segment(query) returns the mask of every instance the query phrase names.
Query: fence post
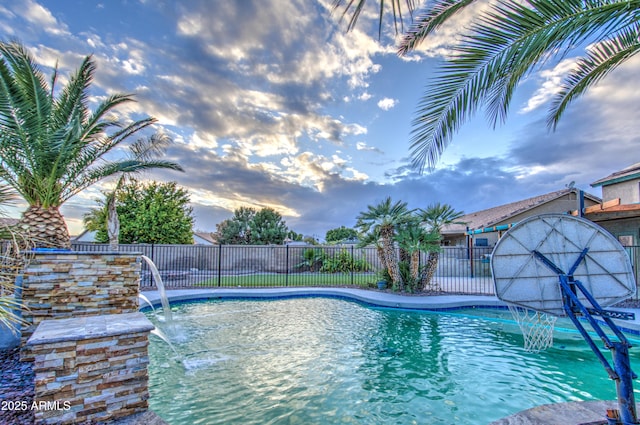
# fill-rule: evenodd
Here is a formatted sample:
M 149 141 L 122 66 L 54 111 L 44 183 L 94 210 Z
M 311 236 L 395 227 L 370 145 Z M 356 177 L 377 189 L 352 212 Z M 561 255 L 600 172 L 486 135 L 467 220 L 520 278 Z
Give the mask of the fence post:
M 354 250 L 354 246 L 352 243 L 351 248 L 351 265 L 350 269 L 351 273 L 351 284 L 353 287 L 354 283 L 354 269 L 355 263 Z
M 220 242 L 218 252 L 218 273 L 217 275 L 218 287 L 222 286 L 221 285 L 221 263 L 222 245 Z
M 289 246 L 290 245 L 286 244 L 286 254 L 285 259 L 286 257 L 285 276 L 285 286 L 289 286 L 288 277 L 289 279 Z

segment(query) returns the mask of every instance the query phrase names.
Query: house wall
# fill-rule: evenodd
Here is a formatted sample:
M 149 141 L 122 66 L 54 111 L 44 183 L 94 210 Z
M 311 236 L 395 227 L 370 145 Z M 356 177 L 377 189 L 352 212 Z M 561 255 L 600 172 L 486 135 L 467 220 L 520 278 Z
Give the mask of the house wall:
M 640 202 L 640 179 L 636 179 L 613 184 L 602 186 L 603 202 L 605 202 L 619 198 L 620 198 L 621 204 L 631 204 Z
M 608 231 L 625 245 L 637 246 L 640 245 L 640 217 L 635 217 L 631 218 L 595 222 Z M 632 237 L 631 243 L 627 245 L 625 237 L 628 236 Z

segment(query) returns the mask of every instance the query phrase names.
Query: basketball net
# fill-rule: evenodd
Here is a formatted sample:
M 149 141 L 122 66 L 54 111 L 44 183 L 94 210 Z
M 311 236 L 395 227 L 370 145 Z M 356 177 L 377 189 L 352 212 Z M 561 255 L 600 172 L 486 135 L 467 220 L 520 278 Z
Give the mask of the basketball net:
M 514 318 L 517 322 L 524 337 L 524 351 L 537 353 L 546 349 L 553 345 L 553 335 L 554 327 L 557 317 L 543 312 L 540 312 L 509 304 L 508 307 Z

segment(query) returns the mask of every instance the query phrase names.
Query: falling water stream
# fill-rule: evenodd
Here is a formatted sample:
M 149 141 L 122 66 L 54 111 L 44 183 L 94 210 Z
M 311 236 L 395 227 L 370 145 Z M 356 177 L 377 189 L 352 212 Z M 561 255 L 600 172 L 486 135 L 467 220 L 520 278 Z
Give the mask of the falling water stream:
M 169 302 L 161 276 L 157 267 L 149 257 L 142 255 L 141 257 L 147 264 L 151 272 L 159 293 L 164 317 L 164 323 L 163 327 L 169 336 L 157 326 L 151 332 L 167 344 L 176 356 L 179 361 L 183 362 L 183 356 L 180 355 L 171 341 L 171 338 L 175 338 L 178 334 L 172 315 L 171 308 Z M 149 299 L 141 293 L 139 297 L 150 306 L 155 316 L 155 309 Z

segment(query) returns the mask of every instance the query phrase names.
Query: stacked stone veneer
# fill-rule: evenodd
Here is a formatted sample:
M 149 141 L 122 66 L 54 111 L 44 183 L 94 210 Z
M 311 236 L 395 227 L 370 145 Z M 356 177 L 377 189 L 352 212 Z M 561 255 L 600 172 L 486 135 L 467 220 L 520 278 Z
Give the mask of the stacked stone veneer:
M 24 306 L 23 317 L 29 325 L 22 328 L 22 346 L 42 321 L 48 319 L 57 319 L 74 317 L 137 312 L 139 307 L 138 294 L 139 289 L 140 265 L 139 253 L 100 253 L 78 252 L 35 252 L 24 271 L 22 296 Z M 23 360 L 31 360 L 27 349 L 23 354 Z
M 42 321 L 27 343 L 34 358 L 35 392 L 34 416 L 36 424 L 62 424 L 108 422 L 148 410 L 148 334 L 154 327 L 142 313 L 121 314 L 50 320 Z

